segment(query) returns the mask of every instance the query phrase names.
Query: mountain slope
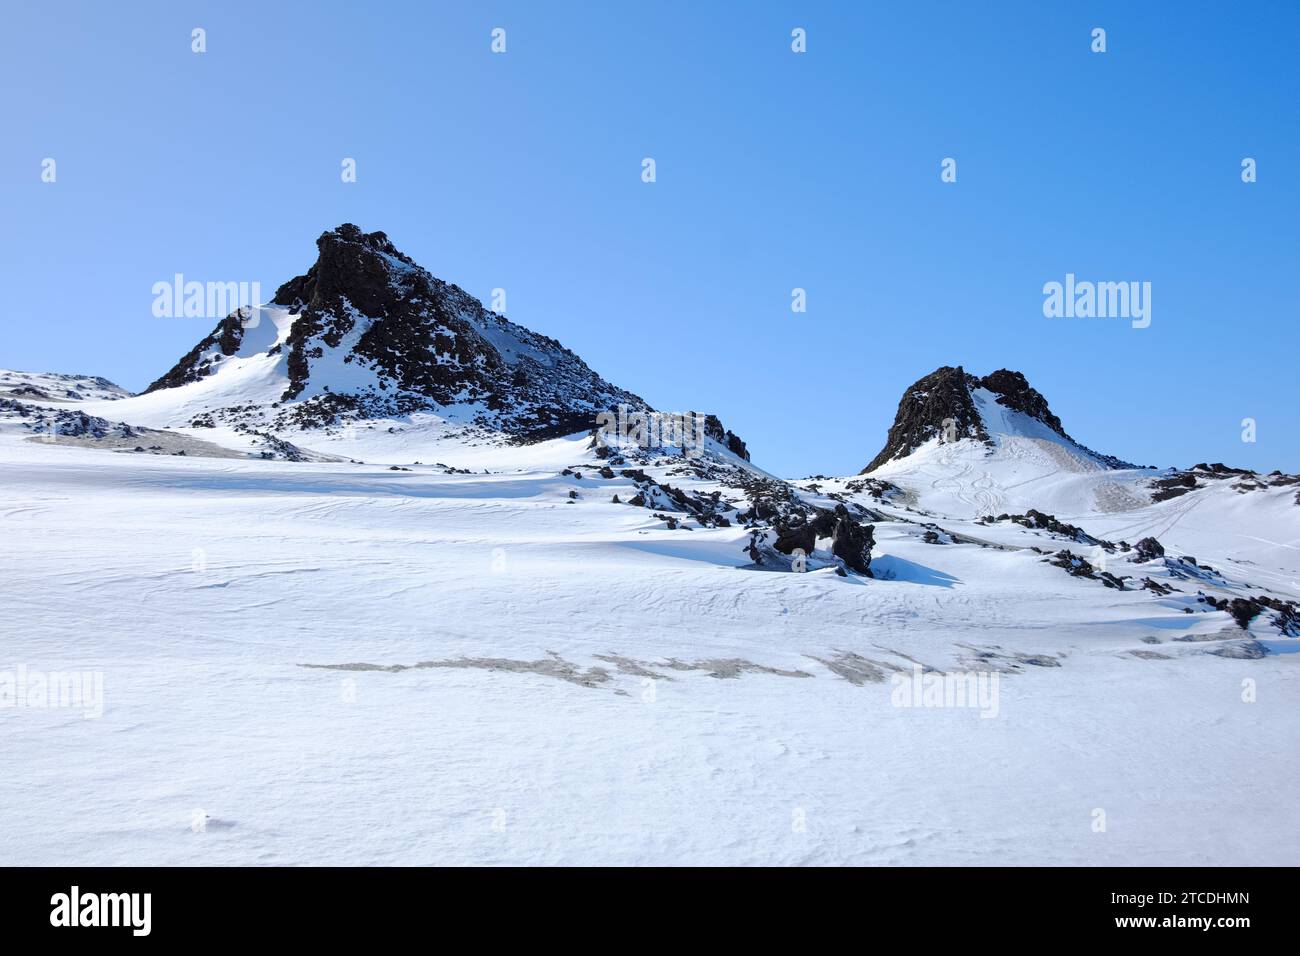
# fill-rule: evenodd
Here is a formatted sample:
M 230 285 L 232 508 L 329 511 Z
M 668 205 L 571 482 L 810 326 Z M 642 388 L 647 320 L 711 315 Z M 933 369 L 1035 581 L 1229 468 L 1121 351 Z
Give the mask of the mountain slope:
M 437 278 L 395 248 L 382 232 L 363 233 L 356 225 L 344 224 L 317 239 L 318 258 L 306 273 L 281 285 L 271 303 L 230 315 L 145 392 L 163 398 L 152 406 L 177 410 L 171 425 L 249 421 L 278 429 L 324 427 L 345 422 L 435 412 L 446 419 L 491 429 L 528 442 L 591 429 L 598 414 L 622 404 L 648 407 L 637 395 L 608 383 L 559 342 L 504 319 L 458 287 Z

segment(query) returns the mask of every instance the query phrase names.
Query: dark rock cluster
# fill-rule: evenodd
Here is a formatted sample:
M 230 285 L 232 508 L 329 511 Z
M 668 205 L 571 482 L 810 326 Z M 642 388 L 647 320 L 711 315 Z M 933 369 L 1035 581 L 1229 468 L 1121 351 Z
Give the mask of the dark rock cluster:
M 1264 595 L 1256 595 L 1243 598 L 1220 599 L 1203 594 L 1199 600 L 1216 609 L 1228 612 L 1241 629 L 1246 630 L 1255 617 L 1268 610 L 1276 612 L 1271 622 L 1282 635 L 1292 637 L 1300 636 L 1300 604 Z
M 792 555 L 797 549 L 812 556 L 818 539 L 831 539 L 830 551 L 847 569 L 869 577 L 874 543 L 874 526 L 863 522 L 842 503 L 838 503 L 831 509 L 813 507 L 796 497 L 787 485 L 779 487 L 764 487 L 751 492 L 751 508 L 739 516 L 747 526 L 756 531 L 771 529 L 767 535 L 774 550 L 784 555 Z M 761 564 L 760 535 L 753 535 L 748 549 L 757 562 Z
M 241 344 L 244 330 L 240 311 L 221 320 L 213 331 L 178 361 L 174 367 L 147 387 L 145 393 L 183 385 L 199 380 L 213 373 L 222 358 L 237 354 Z
M 724 428 L 722 423 L 716 415 L 708 414 L 705 418 L 705 435 L 720 443 L 732 453 L 746 461 L 750 461 L 750 455 L 744 442 L 731 431 Z
M 849 513 L 843 504 L 837 504 L 833 512 L 834 520 L 832 531 L 832 553 L 843 561 L 847 568 L 867 576 L 871 575 L 870 566 L 874 541 L 874 526 L 861 524 Z
M 638 492 L 625 503 L 658 511 L 671 511 L 685 514 L 695 519 L 701 527 L 727 527 L 732 524 L 726 513 L 731 510 L 728 503 L 722 500 L 721 493 L 716 491 L 708 494 L 690 493 L 666 483 L 656 482 L 640 469 L 624 469 L 619 474 L 634 481 Z M 663 516 L 661 520 L 665 520 L 673 531 L 680 525 L 680 518 Z M 612 470 L 602 469 L 601 476 L 609 470 L 609 477 L 613 477 Z
M 1092 564 L 1082 557 L 1074 554 L 1068 550 L 1063 550 L 1045 560 L 1051 565 L 1065 570 L 1073 576 L 1086 578 L 1099 581 L 1108 587 L 1120 590 L 1126 590 L 1124 582 L 1129 579 L 1115 576 L 1109 572 L 1097 569 Z
M 891 461 L 906 456 L 937 436 L 944 440 L 974 439 L 989 444 L 993 443 L 971 393 L 974 389 L 984 389 L 994 394 L 998 403 L 1034 418 L 1065 439 L 1078 445 L 1064 430 L 1059 418 L 1052 412 L 1044 396 L 1030 386 L 1023 373 L 1002 368 L 982 378 L 966 373 L 961 366 L 953 367 L 944 366 L 917 381 L 906 390 L 899 404 L 894 423 L 889 430 L 885 446 L 861 472 L 866 474 Z M 1080 446 L 1111 468 L 1130 468 L 1135 466 L 1111 456 L 1101 455 Z
M 256 436 L 264 447 L 260 454 L 261 458 L 269 460 L 281 460 L 293 462 L 305 462 L 313 460 L 301 448 L 287 441 L 269 433 L 255 431 L 251 433 Z
M 1026 514 L 1001 514 L 993 521 L 1011 521 L 1027 528 L 1046 531 L 1078 543 L 1100 546 L 1112 551 L 1117 547 L 1110 542 L 1093 537 L 1078 527 L 1059 521 L 1055 516 L 1041 512 L 1031 508 Z M 1127 550 L 1126 546 L 1120 550 Z
M 1167 475 L 1150 480 L 1149 485 L 1153 490 L 1152 501 L 1159 502 L 1175 498 L 1201 488 L 1209 487 L 1212 482 L 1233 480 L 1232 488 L 1239 493 L 1246 493 L 1274 488 L 1300 485 L 1300 475 L 1289 475 L 1277 470 L 1264 475 L 1246 469 L 1234 468 L 1221 463 L 1198 463 L 1190 469 L 1174 471 Z M 1294 500 L 1300 505 L 1300 491 Z
M 131 438 L 139 436 L 139 432 L 131 425 L 121 422 L 113 422 L 98 416 L 89 415 L 82 411 L 60 410 L 54 412 L 32 409 L 34 420 L 33 429 L 51 437 L 104 439 L 109 437 L 120 438 Z
M 1064 437 L 1068 437 L 1059 419 L 1051 410 L 1044 396 L 1030 386 L 1022 372 L 1000 369 L 977 381 L 977 387 L 982 387 L 996 394 L 998 403 L 1027 415 L 1040 421 Z
M 1152 497 L 1152 502 L 1160 502 L 1181 496 L 1198 487 L 1195 475 L 1184 472 L 1178 472 L 1172 475 L 1151 480 L 1150 485 L 1154 490 Z
M 1153 537 L 1145 537 L 1136 542 L 1134 546 L 1134 559 L 1140 562 L 1150 561 L 1165 555 L 1165 548 Z

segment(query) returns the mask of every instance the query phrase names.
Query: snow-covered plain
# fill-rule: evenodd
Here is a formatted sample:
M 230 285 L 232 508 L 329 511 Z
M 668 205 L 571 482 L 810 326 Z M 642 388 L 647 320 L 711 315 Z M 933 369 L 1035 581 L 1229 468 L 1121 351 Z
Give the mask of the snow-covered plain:
M 1106 569 L 1179 586 L 1167 598 L 1070 576 L 1030 549 L 1066 546 L 1014 523 L 978 524 L 980 515 L 1039 507 L 1104 538 L 1158 536 L 1170 555 L 1189 554 L 1223 572 L 1220 593 L 1300 594 L 1300 511 L 1291 488 L 1239 494 L 1223 486 L 1153 505 L 1140 488 L 1150 473 L 1108 471 L 1019 423 L 1006 424 L 993 455 L 969 442 L 930 446 L 877 472 L 905 491 L 890 502 L 859 498 L 891 519 L 876 523 L 875 578 L 748 571 L 743 527 L 670 529 L 649 510 L 610 502 L 636 493 L 630 478 L 601 479 L 585 436 L 518 448 L 452 437 L 432 417 L 292 440 L 366 464 L 143 455 L 35 441 L 17 421 L 0 422 L 0 583 L 5 601 L 0 670 L 103 672 L 103 716 L 88 720 L 78 708 L 0 707 L 0 863 L 13 864 L 1296 864 L 1300 834 L 1284 795 L 1300 780 L 1299 639 L 1282 637 L 1261 617 L 1243 634 L 1228 615 L 1196 604 L 1197 581 L 1173 580 L 1163 565 L 1113 555 Z M 944 672 L 997 672 L 997 708 L 898 706 L 892 679 L 917 663 Z M 157 394 L 81 405 L 90 413 L 155 427 L 170 425 Z M 1271 652 L 1261 659 L 1224 658 L 1205 651 L 1255 637 Z M 925 522 L 988 543 L 925 544 Z M 223 429 L 177 429 L 237 450 L 247 438 Z M 849 485 L 841 479 L 797 483 L 813 499 Z

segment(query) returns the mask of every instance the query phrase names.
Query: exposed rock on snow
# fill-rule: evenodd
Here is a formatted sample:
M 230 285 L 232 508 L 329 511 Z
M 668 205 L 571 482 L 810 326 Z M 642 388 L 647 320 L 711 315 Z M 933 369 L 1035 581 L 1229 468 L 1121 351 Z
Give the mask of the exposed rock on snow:
M 1243 494 L 1277 488 L 1300 485 L 1300 475 L 1289 475 L 1276 470 L 1266 475 L 1243 469 L 1229 467 L 1221 463 L 1199 463 L 1186 470 L 1175 470 L 1168 474 L 1150 480 L 1149 485 L 1153 489 L 1152 500 L 1157 502 L 1164 501 L 1225 482 L 1233 482 L 1230 486 L 1234 491 Z M 1300 490 L 1294 501 L 1300 505 Z
M 383 232 L 366 233 L 346 223 L 319 236 L 317 261 L 305 273 L 283 284 L 265 308 L 244 308 L 229 316 L 146 391 L 150 393 L 193 386 L 212 377 L 230 381 L 228 398 L 218 389 L 210 394 L 196 423 L 238 422 L 263 430 L 328 428 L 347 422 L 453 410 L 463 422 L 524 442 L 538 442 L 594 429 L 598 415 L 622 404 L 652 411 L 643 399 L 602 379 L 568 349 L 489 310 L 463 290 L 430 274 L 397 249 Z M 744 460 L 749 456 L 743 442 L 713 416 L 707 416 L 706 434 Z M 279 393 L 260 392 L 261 401 L 246 402 L 244 378 L 252 374 L 250 363 L 260 359 L 257 382 L 281 381 Z
M 166 388 L 173 388 L 197 381 L 215 372 L 221 360 L 237 353 L 243 337 L 244 323 L 248 321 L 251 313 L 245 309 L 240 310 L 221 320 L 213 331 L 178 361 L 176 365 L 146 388 L 146 393 Z
M 909 454 L 937 437 L 944 439 L 971 438 L 986 443 L 990 439 L 970 393 L 970 381 L 974 380 L 960 367 L 944 366 L 917 381 L 906 390 L 900 401 L 894 422 L 889 431 L 885 446 L 861 472 L 865 474 L 890 461 Z M 948 436 L 942 434 L 946 424 L 949 428 Z
M 1276 611 L 1270 622 L 1283 636 L 1300 637 L 1300 605 L 1293 601 L 1289 601 L 1262 594 L 1244 597 L 1217 598 L 1212 595 L 1202 595 L 1203 602 L 1210 606 L 1229 613 L 1240 629 L 1248 630 L 1253 620 L 1266 610 Z
M 53 373 L 34 373 L 0 369 L 0 396 L 7 395 L 17 398 L 47 402 L 114 401 L 129 397 L 133 393 L 100 376 Z
M 1104 547 L 1109 551 L 1115 550 L 1116 545 L 1096 538 L 1088 534 L 1079 527 L 1059 521 L 1055 516 L 1041 512 L 1032 508 L 1024 515 L 1000 514 L 994 521 L 1011 521 L 1028 528 L 1046 531 L 1053 535 L 1079 543 Z M 1120 550 L 1127 550 L 1127 546 L 1123 546 Z
M 507 658 L 483 658 L 463 657 L 451 659 L 424 661 L 409 665 L 397 664 L 384 665 L 365 663 L 325 664 L 299 664 L 306 668 L 362 672 L 371 671 L 398 673 L 403 671 L 440 668 L 447 669 L 479 669 L 499 672 L 536 674 L 591 688 L 607 685 L 613 679 L 609 669 L 597 666 L 584 668 L 565 659 L 555 652 L 548 652 L 547 657 L 537 660 L 519 660 Z M 812 674 L 799 670 L 774 667 L 738 658 L 721 658 L 687 661 L 672 658 L 657 662 L 638 661 L 617 655 L 593 655 L 612 664 L 622 673 L 656 679 L 671 679 L 651 668 L 679 671 L 699 671 L 710 677 L 718 679 L 735 679 L 747 673 L 797 678 L 812 678 Z
M 1150 561 L 1165 555 L 1165 548 L 1153 537 L 1144 537 L 1136 542 L 1133 547 L 1135 560 L 1141 562 Z
M 60 845 L 30 835 L 99 818 L 77 851 L 95 861 L 242 863 L 327 861 L 364 819 L 369 862 L 467 861 L 949 862 L 988 853 L 1026 863 L 1293 859 L 1295 842 L 1252 769 L 1266 752 L 1293 776 L 1294 708 L 1275 690 L 1242 708 L 1235 687 L 1247 675 L 1274 689 L 1295 676 L 1298 517 L 1289 486 L 1238 493 L 1250 476 L 1197 472 L 1194 496 L 1152 503 L 1146 472 L 1106 469 L 980 388 L 971 396 L 997 448 L 972 440 L 914 452 L 879 475 L 785 482 L 761 471 L 715 432 L 698 458 L 647 448 L 589 448 L 585 431 L 548 443 L 502 443 L 493 428 L 444 430 L 421 417 L 350 422 L 357 439 L 326 430 L 278 433 L 265 419 L 288 380 L 251 327 L 239 350 L 198 381 L 111 404 L 44 406 L 0 397 L 0 476 L 10 589 L 42 600 L 14 602 L 13 659 L 112 663 L 113 693 L 103 722 L 16 718 L 5 745 L 35 779 L 0 802 L 0 846 L 38 862 L 65 862 Z M 974 710 L 900 710 L 891 687 L 915 670 L 947 680 L 999 679 L 999 724 Z M 163 441 L 134 422 L 208 422 L 179 437 L 239 444 L 238 461 L 161 457 Z M 218 712 L 235 745 L 186 763 L 180 791 L 158 801 L 156 753 L 187 754 Z M 221 799 L 241 841 L 174 841 L 172 814 Z M 130 442 L 117 456 L 23 440 L 56 411 L 72 412 L 86 448 Z M 292 808 L 266 804 L 265 793 L 305 760 L 343 785 L 307 789 Z M 1105 841 L 1078 841 L 1078 807 L 1112 806 L 1127 822 Z M 1167 802 L 1154 810 L 1116 766 L 1143 768 L 1143 787 L 1175 796 L 1183 829 L 1170 834 Z M 942 805 L 943 829 L 913 843 L 917 793 Z M 980 785 L 950 770 L 960 760 L 1011 768 L 1015 780 Z M 412 793 L 447 810 L 405 827 Z M 1123 487 L 1131 505 L 1094 509 L 1100 485 Z M 124 768 L 110 796 L 94 783 L 105 758 Z M 336 378 L 315 401 L 364 404 Z M 343 450 L 372 464 L 318 460 L 306 446 Z M 251 368 L 275 389 L 226 389 Z M 1264 807 L 1257 815 L 1212 816 L 1210 804 Z M 810 807 L 807 833 L 789 833 L 791 807 Z M 484 817 L 499 805 L 509 821 L 508 841 Z M 163 819 L 141 831 L 138 806 L 159 806 Z M 35 795 L 57 789 L 74 803 L 43 804 Z M 1117 742 L 1123 753 L 1096 751 L 1098 737 Z M 665 804 L 663 779 L 683 781 Z M 88 632 L 85 607 L 101 610 Z
M 962 367 L 944 366 L 917 381 L 905 391 L 883 448 L 861 472 L 867 474 L 890 462 L 906 457 L 931 442 L 952 443 L 972 439 L 991 447 L 995 444 L 995 431 L 986 412 L 981 411 L 979 393 L 983 393 L 997 405 L 1026 417 L 1106 468 L 1130 468 L 1135 467 L 1114 457 L 1093 452 L 1070 437 L 1042 395 L 1030 386 L 1022 372 L 1001 369 L 981 378 L 966 372 Z
M 842 503 L 835 507 L 831 550 L 834 555 L 842 560 L 848 569 L 870 576 L 871 552 L 874 545 L 874 528 L 870 525 L 862 525 L 853 518 Z
M 1124 590 L 1127 577 L 1119 577 L 1109 572 L 1097 568 L 1084 558 L 1067 550 L 1061 550 L 1047 560 L 1052 566 L 1060 568 L 1075 576 L 1099 581 L 1107 587 Z

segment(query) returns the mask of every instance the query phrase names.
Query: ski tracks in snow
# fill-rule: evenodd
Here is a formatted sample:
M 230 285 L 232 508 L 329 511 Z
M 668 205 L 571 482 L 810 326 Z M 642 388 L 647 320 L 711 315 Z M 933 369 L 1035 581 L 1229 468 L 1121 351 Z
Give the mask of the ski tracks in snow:
M 955 459 L 957 449 L 955 445 L 946 445 L 941 453 L 938 462 L 940 467 L 946 469 L 959 467 L 955 472 L 935 478 L 931 483 L 932 490 L 950 492 L 960 501 L 974 509 L 979 516 L 996 514 L 1005 502 L 1005 496 L 988 470 L 982 470 L 974 480 L 966 480 L 975 471 L 971 464 L 963 462 L 959 466 Z

